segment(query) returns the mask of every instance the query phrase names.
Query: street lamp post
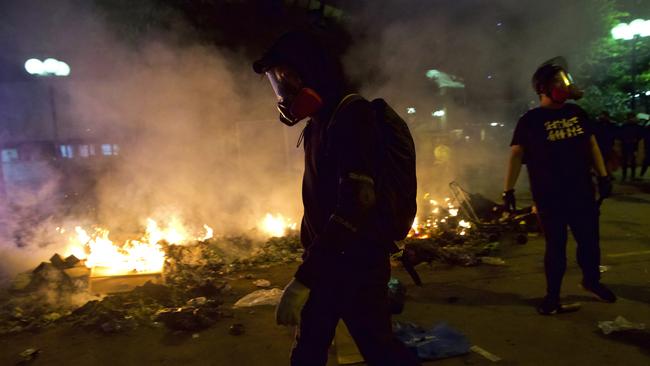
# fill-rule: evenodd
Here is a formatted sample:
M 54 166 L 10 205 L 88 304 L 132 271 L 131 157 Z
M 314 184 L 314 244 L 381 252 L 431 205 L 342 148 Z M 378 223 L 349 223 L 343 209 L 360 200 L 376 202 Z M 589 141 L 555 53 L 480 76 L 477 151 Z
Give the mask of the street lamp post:
M 66 63 L 53 58 L 48 58 L 43 61 L 33 58 L 31 58 L 25 62 L 24 67 L 29 74 L 40 77 L 49 77 L 53 76 L 60 77 L 65 77 L 69 76 L 71 71 L 70 66 Z M 49 100 L 51 111 L 52 126 L 55 149 L 59 149 L 59 137 L 57 113 L 55 99 L 55 91 L 53 86 L 48 82 L 48 88 Z
M 638 78 L 637 50 L 640 38 L 646 37 L 650 36 L 650 20 L 636 19 L 628 23 L 620 23 L 611 30 L 612 37 L 617 40 L 632 40 L 631 64 L 632 72 L 632 91 L 631 106 L 633 112 L 636 108 L 636 99 L 642 96 L 638 93 L 637 76 Z M 646 98 L 646 112 L 648 112 L 648 108 L 647 97 Z

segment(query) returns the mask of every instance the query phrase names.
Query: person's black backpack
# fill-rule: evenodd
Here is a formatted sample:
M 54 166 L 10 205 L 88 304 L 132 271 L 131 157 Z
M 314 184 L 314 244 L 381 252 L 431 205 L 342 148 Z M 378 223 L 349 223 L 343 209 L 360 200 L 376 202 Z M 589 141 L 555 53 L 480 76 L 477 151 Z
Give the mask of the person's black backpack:
M 381 98 L 370 101 L 375 112 L 378 124 L 381 129 L 381 135 L 384 145 L 379 181 L 375 182 L 376 186 L 378 209 L 380 222 L 376 223 L 381 227 L 374 228 L 380 236 L 389 235 L 389 239 L 397 241 L 405 238 L 411 229 L 417 210 L 417 187 L 415 146 L 409 129 L 405 121 Z M 352 94 L 345 97 L 336 109 L 335 114 L 344 106 L 354 101 L 363 99 L 360 95 Z

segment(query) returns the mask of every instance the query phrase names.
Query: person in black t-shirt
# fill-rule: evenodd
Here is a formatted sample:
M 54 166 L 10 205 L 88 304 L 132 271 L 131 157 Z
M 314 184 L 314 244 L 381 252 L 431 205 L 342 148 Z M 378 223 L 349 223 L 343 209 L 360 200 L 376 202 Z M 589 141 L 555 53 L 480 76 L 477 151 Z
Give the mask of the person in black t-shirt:
M 646 120 L 643 124 L 642 137 L 644 148 L 644 156 L 642 168 L 640 175 L 640 177 L 644 177 L 647 171 L 650 166 L 650 120 Z
M 643 128 L 639 125 L 639 121 L 635 113 L 629 112 L 624 123 L 620 128 L 620 136 L 622 147 L 622 181 L 626 181 L 628 174 L 628 168 L 631 174 L 630 176 L 631 180 L 636 180 L 637 155 L 640 139 L 641 141 Z
M 556 58 L 540 66 L 533 76 L 533 85 L 540 98 L 540 106 L 530 110 L 521 117 L 516 127 L 511 144 L 511 153 L 503 197 L 506 208 L 513 211 L 515 204 L 514 187 L 520 172 L 522 161 L 527 164 L 531 190 L 546 243 L 544 262 L 547 286 L 546 296 L 537 309 L 540 314 L 548 315 L 560 312 L 564 309 L 560 303 L 560 288 L 566 265 L 567 226 L 570 228 L 577 243 L 577 259 L 583 274 L 582 286 L 601 300 L 607 302 L 616 302 L 616 296 L 606 287 L 600 283 L 599 267 L 600 263 L 598 205 L 596 201 L 591 171 L 594 167 L 598 174 L 599 200 L 610 196 L 612 186 L 586 113 L 578 105 L 565 103 L 569 99 L 578 99 L 581 95 L 565 68 Z
M 612 160 L 613 150 L 615 139 L 616 129 L 614 121 L 610 117 L 609 112 L 605 111 L 601 111 L 595 122 L 594 135 L 595 135 L 608 173 L 611 173 L 610 166 Z

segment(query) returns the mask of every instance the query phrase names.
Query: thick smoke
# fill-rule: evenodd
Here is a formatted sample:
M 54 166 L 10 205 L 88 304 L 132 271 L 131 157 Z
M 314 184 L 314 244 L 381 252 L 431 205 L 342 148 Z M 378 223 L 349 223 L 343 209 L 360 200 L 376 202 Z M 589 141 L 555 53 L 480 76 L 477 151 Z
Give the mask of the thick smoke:
M 597 14 L 599 1 L 552 1 L 536 2 L 505 0 L 487 2 L 474 0 L 448 1 L 407 1 L 368 2 L 360 17 L 355 15 L 351 32 L 358 37 L 346 59 L 346 67 L 364 86 L 362 92 L 369 97 L 383 97 L 409 120 L 418 150 L 420 193 L 430 192 L 436 197 L 449 196 L 448 182 L 455 180 L 468 189 L 495 199 L 502 190 L 511 134 L 518 117 L 529 107 L 536 104 L 537 98 L 530 86 L 530 78 L 536 67 L 544 61 L 558 55 L 564 55 L 572 65 L 583 61 L 586 48 L 602 31 Z M 436 69 L 456 76 L 465 83 L 466 88 L 441 90 L 435 82 L 426 78 L 426 70 Z M 524 194 L 528 190 L 525 170 L 519 180 L 518 191 Z M 434 153 L 436 146 L 449 146 L 449 159 Z M 432 117 L 431 113 L 444 107 L 446 112 L 444 119 Z M 406 115 L 406 107 L 416 107 L 416 115 Z M 452 134 L 444 130 L 461 130 Z
M 75 223 L 98 224 L 122 233 L 139 232 L 148 217 L 164 222 L 172 217 L 178 217 L 191 227 L 201 229 L 203 224 L 211 226 L 217 235 L 249 233 L 267 213 L 280 213 L 297 221 L 301 215 L 300 194 L 301 151 L 295 147 L 300 128 L 287 129 L 277 121 L 270 85 L 252 72 L 250 61 L 238 54 L 198 44 L 179 44 L 165 35 L 147 34 L 147 40 L 136 45 L 119 40 L 93 9 L 73 1 L 56 1 L 56 21 L 40 23 L 29 9 L 36 2 L 18 3 L 11 9 L 11 24 L 46 24 L 38 29 L 22 29 L 20 49 L 38 48 L 46 43 L 45 55 L 56 55 L 60 51 L 72 66 L 72 78 L 53 82 L 61 141 L 77 140 L 119 146 L 119 153 L 96 166 L 91 163 L 85 164 L 86 176 L 65 178 L 92 181 L 93 189 L 83 192 L 76 202 L 81 206 L 93 206 L 81 214 L 39 220 L 41 238 L 31 231 L 19 250 L 11 229 L 3 239 L 3 271 L 8 272 L 28 268 L 50 256 L 65 245 L 55 227 Z M 16 218 L 5 213 L 2 218 L 16 225 L 24 224 L 23 218 Z M 51 183 L 62 189 L 69 183 L 58 178 Z M 31 209 L 42 210 L 45 201 L 33 203 Z M 50 207 L 61 207 L 52 201 Z
M 288 148 L 295 131 L 286 132 L 272 118 L 273 103 L 265 84 L 259 79 L 247 80 L 262 90 L 243 99 L 237 91 L 245 73 L 251 73 L 250 68 L 236 69 L 236 58 L 199 46 L 175 49 L 160 43 L 151 43 L 136 52 L 123 49 L 120 64 L 111 71 L 110 79 L 84 84 L 68 91 L 79 120 L 94 121 L 99 116 L 107 116 L 99 128 L 101 132 L 119 131 L 122 157 L 99 181 L 98 188 L 100 221 L 119 226 L 152 215 L 167 216 L 177 214 L 194 223 L 208 223 L 222 234 L 250 229 L 268 211 L 296 215 L 296 206 L 289 203 L 297 200 L 299 177 L 296 173 L 294 152 Z M 255 108 L 266 108 L 268 119 L 255 119 Z
M 20 239 L 28 246 L 12 253 L 17 240 L 8 226 L 26 223 L 12 212 L 0 212 L 4 230 L 2 267 L 24 270 L 58 250 L 55 227 L 82 219 L 125 232 L 137 231 L 149 215 L 158 220 L 177 214 L 189 224 L 213 226 L 217 235 L 242 232 L 254 227 L 263 214 L 279 212 L 298 220 L 301 212 L 299 193 L 302 151 L 294 147 L 301 128 L 286 129 L 277 122 L 270 86 L 250 71 L 250 60 L 234 52 L 198 44 L 182 44 L 162 34 L 146 34 L 149 41 L 129 42 L 117 37 L 90 5 L 94 2 L 67 0 L 45 2 L 28 0 L 4 5 L 1 24 L 3 48 L 17 55 L 67 58 L 73 70 L 70 80 L 42 81 L 40 99 L 47 99 L 46 87 L 51 88 L 59 118 L 59 138 L 119 145 L 119 154 L 107 165 L 85 167 L 94 189 L 80 193 L 79 201 L 95 208 L 82 214 L 63 215 L 64 219 L 43 219 L 29 238 Z M 350 10 L 349 28 L 355 42 L 345 58 L 347 71 L 363 86 L 361 91 L 367 98 L 383 97 L 410 121 L 418 149 L 420 193 L 430 192 L 437 197 L 448 196 L 447 182 L 457 180 L 468 189 L 495 198 L 501 189 L 508 150 L 508 139 L 517 117 L 536 99 L 529 86 L 530 76 L 538 64 L 557 55 L 565 55 L 571 63 L 579 63 L 590 40 L 600 34 L 594 7 L 589 0 L 532 2 L 511 0 L 487 1 L 474 0 L 442 1 L 389 0 L 364 2 L 365 7 Z M 47 183 L 25 211 L 58 212 L 57 200 L 46 189 L 72 184 L 54 172 Z M 466 89 L 443 91 L 424 75 L 431 68 L 463 78 Z M 444 122 L 430 114 L 445 105 L 447 114 Z M 14 84 L 2 86 L 3 96 L 18 87 Z M 406 115 L 406 107 L 417 106 L 416 116 Z M 443 133 L 442 122 L 448 129 L 462 130 L 455 133 Z M 48 125 L 38 132 L 51 136 Z M 24 100 L 24 109 L 38 109 Z M 504 127 L 490 127 L 490 122 L 504 123 Z M 434 155 L 435 147 L 449 146 Z M 519 183 L 526 182 L 523 172 Z M 48 119 L 48 112 L 39 114 Z

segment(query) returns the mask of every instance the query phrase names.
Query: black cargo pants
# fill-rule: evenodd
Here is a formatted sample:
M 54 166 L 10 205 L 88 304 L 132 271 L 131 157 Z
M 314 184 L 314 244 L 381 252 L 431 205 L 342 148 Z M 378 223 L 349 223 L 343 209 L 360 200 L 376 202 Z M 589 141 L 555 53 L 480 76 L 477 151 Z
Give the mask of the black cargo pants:
M 546 244 L 544 264 L 547 286 L 547 296 L 559 298 L 562 280 L 567 267 L 566 251 L 568 232 L 569 227 L 577 244 L 577 261 L 582 270 L 583 282 L 587 284 L 594 284 L 600 282 L 599 210 L 596 202 L 592 200 L 582 200 L 578 202 L 571 202 L 571 200 L 564 200 L 561 207 L 555 203 L 551 208 L 539 209 L 538 216 L 545 238 Z
M 308 299 L 301 313 L 301 322 L 291 356 L 291 366 L 323 366 L 327 364 L 328 350 L 332 342 L 339 319 L 344 321 L 366 362 L 370 366 L 403 366 L 420 365 L 416 356 L 394 337 L 392 332 L 391 315 L 389 310 L 387 285 L 390 275 L 390 267 L 388 250 L 375 245 L 375 246 L 358 246 L 356 250 L 350 250 L 338 256 L 337 267 L 333 269 L 333 275 L 330 281 L 312 288 Z
M 628 168 L 631 172 L 631 178 L 634 179 L 636 175 L 636 162 L 637 158 L 636 156 L 638 145 L 638 143 L 628 143 L 624 142 L 622 145 L 622 180 L 626 179 L 628 175 Z

